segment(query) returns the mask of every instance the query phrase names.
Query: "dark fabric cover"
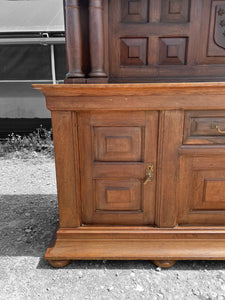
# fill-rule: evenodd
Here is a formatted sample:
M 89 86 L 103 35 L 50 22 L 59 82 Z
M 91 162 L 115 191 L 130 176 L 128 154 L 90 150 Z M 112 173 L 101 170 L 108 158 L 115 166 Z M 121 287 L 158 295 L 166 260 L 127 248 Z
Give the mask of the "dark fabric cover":
M 51 67 L 51 59 L 50 46 L 36 45 L 2 45 L 0 48 L 0 80 L 52 80 Z M 62 80 L 65 78 L 66 70 L 66 57 L 65 44 L 61 45 L 55 45 L 55 54 L 56 76 L 56 80 Z

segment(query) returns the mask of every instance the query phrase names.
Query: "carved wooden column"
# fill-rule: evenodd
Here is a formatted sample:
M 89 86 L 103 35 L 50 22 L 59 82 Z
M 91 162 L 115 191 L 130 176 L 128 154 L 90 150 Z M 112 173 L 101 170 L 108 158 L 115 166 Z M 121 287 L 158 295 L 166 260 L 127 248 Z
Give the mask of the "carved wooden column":
M 64 0 L 65 24 L 66 40 L 67 62 L 68 73 L 66 75 L 65 83 L 72 83 L 85 81 L 85 76 L 82 70 L 82 39 L 81 34 L 80 13 L 79 0 Z
M 91 71 L 89 74 L 90 77 L 98 78 L 107 77 L 107 76 L 104 70 L 104 39 L 103 16 L 103 0 L 89 0 L 89 25 L 90 43 L 90 47 L 91 67 Z

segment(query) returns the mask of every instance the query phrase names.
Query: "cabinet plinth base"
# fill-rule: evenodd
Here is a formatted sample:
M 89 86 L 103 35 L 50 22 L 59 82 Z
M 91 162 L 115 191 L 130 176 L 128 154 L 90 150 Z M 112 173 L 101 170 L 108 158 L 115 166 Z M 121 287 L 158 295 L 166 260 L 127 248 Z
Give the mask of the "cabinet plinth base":
M 225 260 L 225 230 L 221 228 L 213 229 L 159 229 L 133 228 L 97 228 L 84 228 L 70 229 L 62 228 L 58 230 L 45 255 L 45 259 L 56 265 L 58 260 L 69 263 L 72 260 L 153 260 L 156 265 L 162 267 L 170 267 L 178 260 Z

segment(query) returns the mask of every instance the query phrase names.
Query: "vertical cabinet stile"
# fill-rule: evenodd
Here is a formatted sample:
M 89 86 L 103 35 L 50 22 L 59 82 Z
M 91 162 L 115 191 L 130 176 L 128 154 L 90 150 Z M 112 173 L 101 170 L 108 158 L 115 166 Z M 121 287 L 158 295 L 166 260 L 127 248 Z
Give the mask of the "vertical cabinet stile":
M 159 227 L 164 227 L 171 228 L 177 225 L 178 207 L 177 199 L 176 194 L 176 185 L 178 174 L 179 169 L 178 158 L 178 148 L 182 145 L 183 129 L 183 110 L 172 110 L 170 111 L 163 111 L 160 113 L 159 124 L 158 164 L 157 189 L 157 196 L 156 201 L 157 205 L 156 212 L 156 225 Z
M 78 149 L 77 127 L 76 120 L 76 112 L 58 111 L 52 111 L 52 124 L 54 141 L 55 157 L 56 168 L 57 184 L 58 200 L 59 212 L 60 228 L 70 228 L 79 227 L 81 224 L 80 216 L 79 181 L 79 161 L 77 149 Z

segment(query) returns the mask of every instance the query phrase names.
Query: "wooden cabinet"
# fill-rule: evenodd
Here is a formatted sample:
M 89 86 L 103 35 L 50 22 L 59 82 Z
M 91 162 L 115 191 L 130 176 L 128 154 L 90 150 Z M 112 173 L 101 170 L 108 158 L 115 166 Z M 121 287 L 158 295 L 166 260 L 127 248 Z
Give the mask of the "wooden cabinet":
M 46 95 L 47 107 L 52 111 L 52 117 L 56 163 L 60 226 L 52 243 L 47 250 L 45 257 L 54 266 L 62 266 L 74 259 L 152 259 L 160 266 L 168 266 L 181 259 L 225 259 L 225 168 L 224 121 L 225 103 L 224 99 L 225 83 L 165 83 L 159 84 L 52 85 L 35 85 Z
M 225 0 L 64 0 L 65 8 L 66 41 L 68 70 L 64 85 L 35 85 L 45 94 L 47 107 L 51 111 L 55 149 L 59 211 L 59 227 L 44 257 L 54 266 L 64 266 L 74 259 L 151 259 L 158 265 L 166 267 L 172 265 L 176 260 L 197 259 L 225 259 L 225 84 L 221 81 L 225 80 Z

